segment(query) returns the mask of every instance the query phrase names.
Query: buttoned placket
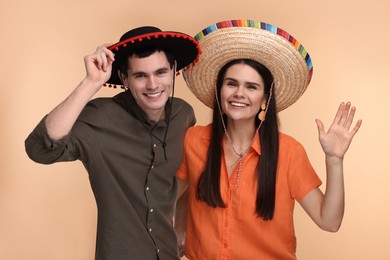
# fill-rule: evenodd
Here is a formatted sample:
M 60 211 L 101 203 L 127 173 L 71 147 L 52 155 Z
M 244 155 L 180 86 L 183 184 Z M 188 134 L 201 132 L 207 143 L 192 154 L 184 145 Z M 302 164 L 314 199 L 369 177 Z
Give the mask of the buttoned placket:
M 234 186 L 229 179 L 228 177 L 227 180 L 226 187 L 227 191 L 226 193 L 227 195 L 225 199 L 225 206 L 226 206 L 223 211 L 222 226 L 222 230 L 221 251 L 221 259 L 231 259 L 230 255 L 231 255 L 230 251 L 231 231 L 230 233 L 231 228 L 232 210 L 232 202 L 233 196 L 235 196 Z M 233 173 L 233 179 L 236 173 Z M 236 171 L 237 169 L 233 170 Z
M 159 153 L 158 149 L 162 149 L 160 142 L 160 141 L 155 138 L 152 134 L 153 129 L 152 129 L 150 134 L 152 146 L 152 155 L 153 155 L 151 164 L 147 175 L 147 179 L 145 187 L 145 193 L 146 199 L 148 206 L 147 216 L 146 223 L 147 224 L 146 228 L 156 247 L 156 254 L 158 255 L 160 251 L 157 244 L 155 238 L 154 240 L 153 228 L 154 230 L 153 224 L 154 216 L 156 213 L 156 209 L 153 204 L 153 199 L 152 193 L 154 192 L 149 184 L 151 179 L 155 173 L 154 169 L 156 164 L 158 160 L 157 158 Z
M 236 189 L 234 189 L 237 177 L 238 169 L 238 165 L 236 165 L 230 178 L 227 176 L 226 182 L 226 186 L 227 192 L 226 190 L 225 207 L 223 211 L 222 224 L 222 229 L 221 252 L 221 259 L 231 259 L 231 231 L 232 225 L 231 221 L 233 218 L 233 212 L 232 207 L 234 207 L 233 203 L 234 199 L 239 195 L 242 185 L 239 182 Z M 244 158 L 245 161 L 248 158 Z M 244 171 L 243 167 L 241 170 Z
M 224 210 L 223 217 L 222 226 L 222 230 L 221 253 L 221 259 L 230 259 L 230 239 L 231 241 L 230 234 L 231 225 L 230 220 L 230 214 L 232 214 L 231 205 L 231 201 L 228 201 L 225 203 L 226 207 Z

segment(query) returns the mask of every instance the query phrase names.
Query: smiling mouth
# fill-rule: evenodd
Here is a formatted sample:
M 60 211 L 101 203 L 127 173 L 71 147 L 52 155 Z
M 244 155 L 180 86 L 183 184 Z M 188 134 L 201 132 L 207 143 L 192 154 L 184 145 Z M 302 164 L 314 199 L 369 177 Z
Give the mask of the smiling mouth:
M 235 107 L 244 107 L 249 106 L 247 104 L 236 102 L 229 102 L 229 104 Z
M 163 91 L 159 91 L 161 92 L 153 93 L 146 93 L 142 94 L 145 95 L 147 97 L 152 98 L 156 98 L 162 95 Z

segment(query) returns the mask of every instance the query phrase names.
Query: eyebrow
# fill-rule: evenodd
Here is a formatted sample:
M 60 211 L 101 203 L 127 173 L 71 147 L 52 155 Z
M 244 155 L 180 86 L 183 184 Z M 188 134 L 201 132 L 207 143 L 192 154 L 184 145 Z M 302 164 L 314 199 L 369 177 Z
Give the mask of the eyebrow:
M 261 84 L 260 84 L 256 82 L 252 82 L 246 81 L 245 84 L 250 85 L 256 85 L 261 87 Z M 223 80 L 225 81 L 229 80 L 232 81 L 237 82 L 239 81 L 233 78 L 227 77 Z

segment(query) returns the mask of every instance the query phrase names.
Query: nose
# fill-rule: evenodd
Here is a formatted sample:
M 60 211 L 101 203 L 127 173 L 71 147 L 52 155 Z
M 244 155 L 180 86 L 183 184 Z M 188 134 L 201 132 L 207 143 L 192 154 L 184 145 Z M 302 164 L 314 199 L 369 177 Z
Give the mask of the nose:
M 157 81 L 153 76 L 149 76 L 147 81 L 146 88 L 149 89 L 153 90 L 157 88 Z
M 236 89 L 235 93 L 233 94 L 237 97 L 243 97 L 244 95 L 244 87 L 242 86 L 238 86 Z

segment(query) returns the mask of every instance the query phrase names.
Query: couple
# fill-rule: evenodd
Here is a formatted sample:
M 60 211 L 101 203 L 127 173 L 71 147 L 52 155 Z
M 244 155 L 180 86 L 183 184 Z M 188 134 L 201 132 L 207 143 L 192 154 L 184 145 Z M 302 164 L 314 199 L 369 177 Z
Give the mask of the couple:
M 176 234 L 172 226 L 176 198 L 188 188 L 188 214 L 186 232 L 186 256 L 191 259 L 295 259 L 296 248 L 293 221 L 294 200 L 298 201 L 320 228 L 336 232 L 342 222 L 344 206 L 343 157 L 361 124 L 360 120 L 351 128 L 356 109 L 348 103 L 342 103 L 329 130 L 325 131 L 321 120 L 316 120 L 320 142 L 325 154 L 327 171 L 327 185 L 325 195 L 319 190 L 321 182 L 311 166 L 304 149 L 298 141 L 278 131 L 277 113 L 296 102 L 308 86 L 312 75 L 311 59 L 303 47 L 288 33 L 271 25 L 249 20 L 235 20 L 217 23 L 205 29 L 194 38 L 179 32 L 166 32 L 154 27 L 140 27 L 125 33 L 117 44 L 100 46 L 94 53 L 85 57 L 86 76 L 67 98 L 42 119 L 25 141 L 26 150 L 31 159 L 40 163 L 81 160 L 88 173 L 98 208 L 98 221 L 95 259 L 179 259 Z M 195 126 L 195 117 L 192 107 L 181 99 L 173 97 L 176 72 L 182 70 L 188 86 L 198 99 L 213 110 L 213 123 L 207 126 Z M 103 85 L 123 87 L 125 91 L 111 98 L 99 98 L 91 100 Z

